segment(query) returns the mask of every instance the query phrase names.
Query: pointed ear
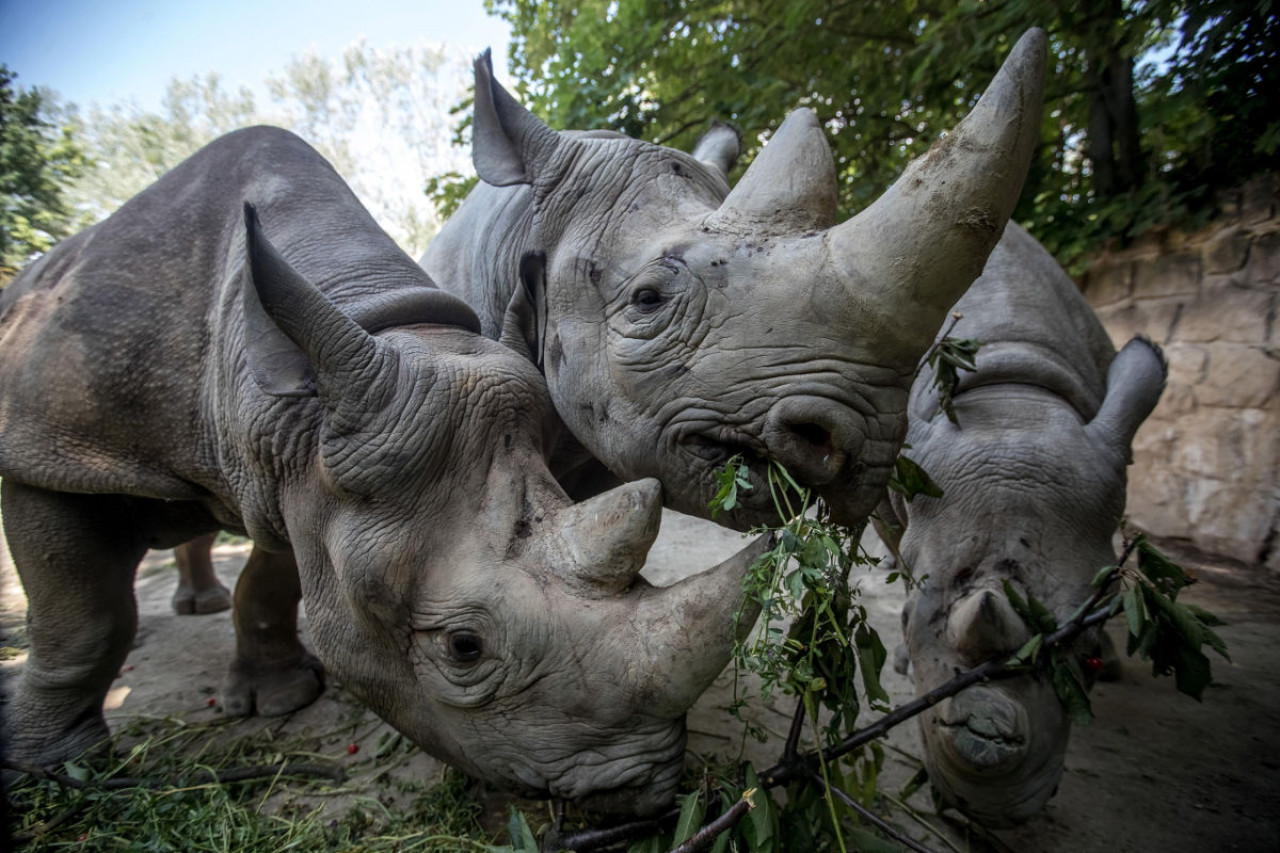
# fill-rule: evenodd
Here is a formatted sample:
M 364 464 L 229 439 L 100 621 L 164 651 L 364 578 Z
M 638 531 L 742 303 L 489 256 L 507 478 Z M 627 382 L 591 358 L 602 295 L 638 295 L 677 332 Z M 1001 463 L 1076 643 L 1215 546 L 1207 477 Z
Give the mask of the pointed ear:
M 245 340 L 247 364 L 256 383 L 267 395 L 287 397 L 316 396 L 316 380 L 315 373 L 305 353 L 285 334 L 264 309 L 258 290 L 260 278 L 277 275 L 297 275 L 282 258 L 276 263 L 264 254 L 263 244 L 270 245 L 261 231 L 255 208 L 246 201 L 244 208 L 246 235 L 246 257 L 243 269 L 242 300 L 245 322 Z M 272 247 L 271 254 L 278 258 Z M 254 254 L 260 255 L 255 263 Z
M 530 359 L 542 371 L 546 324 L 545 277 L 546 259 L 544 254 L 539 252 L 523 255 L 520 264 L 520 283 L 513 294 L 504 317 L 500 342 Z
M 472 137 L 474 166 L 481 179 L 494 186 L 506 186 L 532 182 L 549 161 L 561 141 L 559 135 L 522 106 L 493 78 L 491 54 L 487 49 L 475 62 L 475 92 Z
M 1145 338 L 1137 337 L 1130 340 L 1117 355 L 1108 369 L 1106 394 L 1098 413 L 1086 428 L 1091 436 L 1123 453 L 1127 461 L 1131 461 L 1131 443 L 1138 429 L 1156 406 L 1165 387 L 1167 367 L 1163 354 L 1157 345 Z
M 367 371 L 376 360 L 376 341 L 351 318 L 342 313 L 331 301 L 284 259 L 264 234 L 253 205 L 245 201 L 246 255 L 242 293 L 248 367 L 263 392 L 275 396 L 316 396 L 318 374 L 344 378 Z
M 699 141 L 692 152 L 692 156 L 710 168 L 717 171 L 727 180 L 729 171 L 734 167 L 740 154 L 741 146 L 741 134 L 735 126 L 715 120 Z

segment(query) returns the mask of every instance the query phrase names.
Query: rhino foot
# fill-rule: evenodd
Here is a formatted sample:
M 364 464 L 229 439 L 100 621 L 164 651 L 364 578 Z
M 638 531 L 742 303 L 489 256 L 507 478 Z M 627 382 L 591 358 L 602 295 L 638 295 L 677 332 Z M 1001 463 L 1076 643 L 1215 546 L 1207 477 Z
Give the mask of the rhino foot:
M 5 759 L 14 764 L 27 764 L 45 768 L 59 767 L 68 760 L 109 750 L 110 731 L 100 712 L 87 716 L 71 727 L 55 731 L 46 723 L 54 717 L 48 715 L 32 716 L 19 707 L 9 709 L 10 736 L 5 746 Z
M 300 709 L 314 702 L 324 690 L 324 668 L 317 657 L 304 652 L 300 659 L 291 664 L 283 666 L 256 664 L 238 661 L 232 665 L 223 689 L 223 705 L 225 713 L 231 716 L 248 716 L 254 713 L 264 716 L 280 716 Z
M 179 586 L 171 601 L 174 612 L 179 615 L 212 614 L 230 609 L 232 605 L 232 597 L 230 591 L 220 583 L 215 587 L 198 591 L 189 587 Z

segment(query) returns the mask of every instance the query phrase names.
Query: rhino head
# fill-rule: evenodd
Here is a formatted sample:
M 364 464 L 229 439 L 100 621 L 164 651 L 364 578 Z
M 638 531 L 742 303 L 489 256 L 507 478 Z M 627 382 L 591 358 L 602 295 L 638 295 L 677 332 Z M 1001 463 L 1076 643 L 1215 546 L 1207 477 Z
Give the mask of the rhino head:
M 559 427 L 541 377 L 525 355 L 459 326 L 475 326 L 475 316 L 456 298 L 432 288 L 403 289 L 374 298 L 358 323 L 301 275 L 274 249 L 249 212 L 250 287 L 245 288 L 248 360 L 256 386 L 277 398 L 259 444 L 274 451 L 301 442 L 304 474 L 282 467 L 280 510 L 296 560 L 314 643 L 327 668 L 357 697 L 428 752 L 483 779 L 527 794 L 571 798 L 605 810 L 647 813 L 664 806 L 673 797 L 684 760 L 684 714 L 728 661 L 736 634 L 755 619 L 749 606 L 741 615 L 743 577 L 765 543 L 758 541 L 710 571 L 659 590 L 639 576 L 660 524 L 661 487 L 654 479 L 631 483 L 576 505 L 563 493 L 544 463 Z M 290 429 L 318 407 L 320 426 L 310 449 Z
M 1054 393 L 1033 385 L 998 384 L 965 390 L 954 399 L 958 426 L 942 416 L 935 403 L 913 411 L 912 453 L 945 491 L 940 499 L 917 497 L 909 508 L 895 495 L 895 510 L 906 526 L 897 550 L 922 584 L 912 594 L 903 615 L 907 651 L 919 697 L 963 671 L 1017 651 L 1032 635 L 1002 589 L 1006 581 L 1025 599 L 1034 595 L 1064 622 L 1091 593 L 1090 581 L 1101 568 L 1116 562 L 1111 538 L 1124 512 L 1127 466 L 1133 434 L 1160 398 L 1166 371 L 1156 348 L 1136 339 L 1111 361 L 1105 397 L 1090 421 Z M 1018 822 L 1039 811 L 1057 789 L 1071 724 L 1047 675 L 1036 674 L 975 686 L 940 702 L 920 717 L 929 779 L 948 801 L 991 826 Z M 1078 659 L 1097 654 L 1098 636 L 1090 631 L 1079 638 L 1071 654 Z
M 703 158 L 610 133 L 561 133 L 546 127 L 493 80 L 486 57 L 477 62 L 473 157 L 480 178 L 493 186 L 529 185 L 534 217 L 506 323 L 522 330 L 545 375 L 557 411 L 583 446 L 624 480 L 653 476 L 663 482 L 669 507 L 701 516 L 716 490 L 716 471 L 730 456 L 744 456 L 754 487 L 726 522 L 741 528 L 774 518 L 766 480 L 767 459 L 778 460 L 828 504 L 836 521 L 853 524 L 865 518 L 883 492 L 906 428 L 906 401 L 914 373 L 952 304 L 980 272 L 1018 197 L 1038 133 L 1045 47 L 1045 34 L 1035 29 L 1023 37 L 971 114 L 921 158 L 876 202 L 845 223 L 837 223 L 836 176 L 830 149 L 814 111 L 792 112 L 731 193 L 726 181 L 724 147 L 713 143 Z

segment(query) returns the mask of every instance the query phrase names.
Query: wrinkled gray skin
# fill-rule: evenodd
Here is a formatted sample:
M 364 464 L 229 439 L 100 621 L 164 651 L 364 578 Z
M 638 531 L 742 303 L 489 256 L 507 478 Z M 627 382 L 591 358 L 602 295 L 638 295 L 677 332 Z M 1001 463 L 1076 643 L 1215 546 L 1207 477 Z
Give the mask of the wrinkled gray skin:
M 543 458 L 559 429 L 541 378 L 525 356 L 477 334 L 475 313 L 433 283 L 375 224 L 329 165 L 300 139 L 278 129 L 253 128 L 214 141 L 101 223 L 64 242 L 21 274 L 0 300 L 0 467 L 5 532 L 29 599 L 31 654 L 7 715 L 7 756 L 51 766 L 104 738 L 102 700 L 129 649 L 136 625 L 132 578 L 145 549 L 170 547 L 220 528 L 251 535 L 256 545 L 235 590 L 236 653 L 223 694 L 228 713 L 282 714 L 309 703 L 322 688 L 322 665 L 297 641 L 296 606 L 303 599 L 319 657 L 349 690 L 429 752 L 479 777 L 531 794 L 565 796 L 610 810 L 649 812 L 671 800 L 683 762 L 685 711 L 728 660 L 743 575 L 756 546 L 705 574 L 660 591 L 637 578 L 661 518 L 660 486 L 646 479 L 574 506 L 552 478 Z
M 903 617 L 906 647 L 918 695 L 923 695 L 963 670 L 1017 650 L 1031 635 L 1001 589 L 1005 579 L 1023 596 L 1033 595 L 1064 620 L 1090 595 L 1089 583 L 1099 569 L 1116 561 L 1111 539 L 1123 514 L 1131 439 L 1164 390 L 1165 366 L 1156 346 L 1135 338 L 1117 356 L 1104 329 L 1067 275 L 1023 228 L 1010 224 L 979 279 L 954 308 L 963 316 L 950 335 L 984 341 L 973 373 L 964 372 L 953 404 L 958 427 L 939 408 L 932 369 L 924 369 L 913 387 L 910 404 L 909 453 L 945 491 L 941 499 L 892 497 L 893 513 L 905 529 L 896 548 L 915 577 L 928 577 L 909 598 Z M 984 822 L 995 825 L 1019 821 L 1038 811 L 1057 789 L 1070 725 L 1048 679 L 1037 675 L 971 687 L 920 716 L 930 780 L 947 799 Z M 1097 653 L 1097 635 L 1082 636 L 1072 652 L 1077 658 Z
M 730 131 L 715 129 L 693 155 L 605 132 L 555 132 L 529 113 L 493 80 L 486 56 L 478 61 L 473 143 L 481 183 L 444 227 L 420 261 L 433 277 L 477 308 L 485 334 L 495 338 L 507 328 L 522 333 L 546 377 L 554 406 L 582 448 L 560 448 L 552 468 L 573 490 L 600 480 L 599 462 L 620 479 L 659 478 L 669 507 L 704 517 L 716 489 L 716 471 L 732 454 L 744 454 L 754 486 L 739 509 L 717 519 L 738 528 L 777 520 L 765 480 L 766 458 L 777 459 L 828 503 L 835 521 L 858 524 L 873 509 L 884 488 L 906 427 L 906 400 L 915 369 L 950 307 L 980 271 L 1018 196 L 1038 133 L 1045 35 L 1036 29 L 1025 35 L 970 116 L 909 169 L 881 199 L 846 223 L 836 223 L 836 178 L 831 152 L 814 112 L 803 108 L 790 115 L 731 193 L 725 177 L 738 148 Z

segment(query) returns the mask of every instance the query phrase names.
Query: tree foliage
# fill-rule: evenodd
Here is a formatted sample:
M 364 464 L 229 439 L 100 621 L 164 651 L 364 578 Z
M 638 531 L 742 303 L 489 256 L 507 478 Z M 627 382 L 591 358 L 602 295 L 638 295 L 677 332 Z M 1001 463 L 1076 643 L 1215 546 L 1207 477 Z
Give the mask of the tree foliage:
M 170 81 L 159 110 L 145 110 L 132 103 L 95 106 L 83 113 L 71 106 L 67 118 L 96 165 L 70 188 L 69 199 L 82 213 L 81 225 L 101 219 L 208 142 L 237 128 L 260 124 L 278 125 L 298 133 L 331 161 L 375 217 L 410 255 L 420 252 L 438 227 L 440 217 L 422 191 L 429 177 L 468 168 L 466 154 L 450 145 L 449 107 L 463 96 L 470 75 L 467 57 L 442 47 L 428 46 L 377 49 L 357 41 L 337 64 L 311 53 L 292 58 L 281 72 L 265 80 L 267 99 L 259 100 L 247 86 L 230 90 L 216 73 Z
M 1280 37 L 1270 3 L 1239 0 L 1103 0 L 1087 4 L 1015 0 L 686 0 L 487 0 L 488 9 L 513 25 L 511 63 L 525 101 L 557 128 L 609 128 L 656 142 L 689 148 L 712 117 L 734 121 L 744 133 L 747 162 L 791 108 L 814 108 L 828 130 L 839 173 L 842 210 L 847 215 L 863 207 L 971 107 L 1019 36 L 1032 25 L 1049 31 L 1051 56 L 1041 144 L 1016 216 L 1067 262 L 1112 236 L 1133 236 L 1151 225 L 1205 209 L 1213 193 L 1271 165 L 1280 137 L 1276 52 Z
M 48 95 L 33 89 L 23 90 L 15 85 L 17 75 L 0 64 L 0 286 L 9 280 L 20 265 L 33 255 L 46 250 L 58 239 L 72 230 L 74 219 L 73 211 L 66 197 L 66 189 L 86 168 L 86 160 L 69 127 L 59 126 L 50 115 L 52 104 Z

